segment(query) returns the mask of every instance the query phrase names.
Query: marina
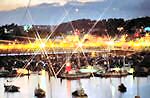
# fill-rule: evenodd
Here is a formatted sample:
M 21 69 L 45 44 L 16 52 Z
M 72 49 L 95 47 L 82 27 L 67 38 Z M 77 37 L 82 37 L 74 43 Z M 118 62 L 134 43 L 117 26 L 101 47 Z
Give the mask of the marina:
M 124 1 L 116 0 L 13 0 L 13 3 L 9 0 L 1 0 L 0 7 L 0 98 L 150 98 L 150 11 L 150 0 L 122 0 Z
M 72 98 L 72 92 L 74 92 L 78 87 L 79 89 L 78 80 L 68 80 L 64 79 L 62 80 L 59 78 L 49 77 L 48 73 L 43 72 L 43 74 L 39 76 L 39 80 L 38 79 L 37 76 L 39 75 L 35 74 L 31 74 L 30 77 L 26 76 L 18 78 L 0 78 L 0 90 L 1 88 L 0 97 L 3 98 L 20 98 L 18 97 L 27 98 L 36 98 L 34 95 L 34 90 L 37 86 L 39 81 L 40 85 L 40 86 L 46 93 L 46 94 L 45 98 L 61 98 L 59 97 L 68 98 Z M 143 77 L 145 78 L 137 77 L 133 78 L 133 76 L 129 75 L 129 76 L 121 78 L 121 81 L 120 78 L 106 78 L 92 77 L 88 79 L 81 79 L 81 83 L 83 88 L 85 92 L 88 96 L 88 98 L 97 98 L 97 96 L 105 98 L 134 98 L 136 94 L 142 98 L 149 98 L 150 94 L 149 95 L 150 85 L 150 77 Z M 12 83 L 20 87 L 20 92 L 19 92 L 14 93 L 4 92 L 3 82 L 4 84 L 8 79 L 13 81 Z M 127 87 L 127 91 L 125 93 L 121 93 L 118 91 L 118 87 L 120 84 L 120 82 L 125 83 L 123 84 Z

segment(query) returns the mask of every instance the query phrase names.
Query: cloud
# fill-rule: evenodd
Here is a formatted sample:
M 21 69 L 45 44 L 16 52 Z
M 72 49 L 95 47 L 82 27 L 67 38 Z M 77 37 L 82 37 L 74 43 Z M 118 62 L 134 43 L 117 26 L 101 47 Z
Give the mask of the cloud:
M 15 9 L 19 7 L 24 7 L 28 5 L 28 3 L 30 0 L 13 0 L 13 2 L 9 0 L 1 0 L 0 7 L 1 12 L 3 10 L 10 10 Z M 105 0 L 31 0 L 31 3 L 30 4 L 31 6 L 36 5 L 43 3 L 47 3 L 52 4 L 53 3 L 57 3 L 61 5 L 64 5 L 69 2 L 74 1 L 80 2 L 83 3 L 89 2 L 93 2 L 100 1 L 98 2 L 103 1 Z
M 89 2 L 95 2 L 100 1 L 98 2 L 103 1 L 105 0 L 76 0 L 76 1 L 84 3 Z

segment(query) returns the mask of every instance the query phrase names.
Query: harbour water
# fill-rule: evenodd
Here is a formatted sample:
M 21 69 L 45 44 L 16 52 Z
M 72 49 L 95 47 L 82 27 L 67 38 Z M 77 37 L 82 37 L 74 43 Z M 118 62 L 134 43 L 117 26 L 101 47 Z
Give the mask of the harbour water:
M 74 91 L 78 88 L 79 88 L 79 80 L 75 80 L 71 81 L 67 80 L 62 80 L 58 78 L 54 78 L 54 77 L 49 78 L 48 73 L 44 73 L 43 71 L 42 75 L 38 76 L 37 74 L 32 74 L 28 77 L 29 76 L 25 76 L 17 78 L 0 78 L 0 98 L 36 98 L 34 95 L 34 90 L 37 86 L 39 81 L 42 90 L 43 88 L 46 92 L 46 97 L 44 98 L 72 98 L 72 97 L 71 93 Z M 84 88 L 85 92 L 88 96 L 88 98 L 135 98 L 136 95 L 140 95 L 141 97 L 142 98 L 150 98 L 150 76 L 145 78 L 139 77 L 141 78 L 134 78 L 131 75 L 126 77 L 119 79 L 121 78 L 105 78 L 93 77 L 89 79 L 82 79 L 80 80 L 83 88 Z M 4 86 L 3 88 L 4 82 L 5 84 L 7 80 L 11 81 L 13 81 L 7 84 L 13 84 L 20 87 L 20 92 L 14 93 L 8 93 L 4 91 Z M 121 82 L 124 83 L 127 88 L 127 92 L 123 93 L 120 93 L 118 90 L 118 84 L 119 86 Z

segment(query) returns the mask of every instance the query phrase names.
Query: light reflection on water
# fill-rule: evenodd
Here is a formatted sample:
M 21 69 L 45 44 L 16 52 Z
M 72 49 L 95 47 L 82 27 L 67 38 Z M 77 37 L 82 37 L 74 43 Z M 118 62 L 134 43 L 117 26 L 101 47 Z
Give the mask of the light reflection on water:
M 30 75 L 30 77 L 26 76 L 17 79 L 17 80 L 14 78 L 0 78 L 0 98 L 37 98 L 35 97 L 34 96 L 34 90 L 37 86 L 38 82 L 39 81 L 41 88 L 45 90 L 46 92 L 46 98 L 72 98 L 70 94 L 78 88 L 79 88 L 78 81 L 79 80 L 68 81 L 70 80 L 65 80 L 57 79 L 53 77 L 49 78 L 47 73 L 44 74 L 46 75 L 41 75 L 39 76 L 35 74 Z M 121 78 L 122 79 L 116 78 L 98 78 L 94 77 L 89 79 L 81 79 L 82 86 L 87 94 L 88 94 L 88 98 L 134 98 L 138 93 L 141 97 L 142 98 L 150 98 L 150 77 L 144 78 L 134 78 L 131 76 L 127 76 L 129 77 Z M 16 93 L 8 93 L 4 92 L 4 89 L 3 84 L 6 83 L 6 80 L 12 80 L 14 85 L 20 86 L 20 92 Z M 127 88 L 127 92 L 122 94 L 119 92 L 118 91 L 118 86 L 121 82 L 124 83 Z M 139 82 L 139 89 L 137 89 L 137 79 L 140 79 L 138 80 Z

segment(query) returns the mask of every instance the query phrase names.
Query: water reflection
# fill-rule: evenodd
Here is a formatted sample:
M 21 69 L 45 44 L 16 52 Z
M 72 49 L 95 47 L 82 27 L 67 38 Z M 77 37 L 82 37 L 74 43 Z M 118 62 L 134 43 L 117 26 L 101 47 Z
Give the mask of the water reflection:
M 48 74 L 47 73 L 43 73 L 43 74 L 39 76 L 35 74 L 30 75 L 30 77 L 26 76 L 17 79 L 17 80 L 14 78 L 0 78 L 0 87 L 1 91 L 0 94 L 0 98 L 35 98 L 34 95 L 34 90 L 37 86 L 38 82 L 39 81 L 41 88 L 45 90 L 46 92 L 46 98 L 72 98 L 72 97 L 71 93 L 76 90 L 79 86 L 77 79 L 72 81 L 66 80 L 57 79 L 53 77 L 49 78 Z M 89 79 L 81 79 L 82 87 L 84 88 L 85 92 L 88 96 L 88 98 L 133 98 L 137 95 L 139 94 L 141 97 L 142 98 L 149 98 L 150 94 L 150 77 L 144 78 L 134 78 L 131 76 L 127 76 L 127 77 L 119 79 L 120 78 L 98 78 L 94 77 Z M 4 92 L 3 82 L 4 83 L 6 83 L 6 80 L 12 80 L 14 85 L 20 86 L 20 92 L 16 93 L 8 93 Z M 125 93 L 120 93 L 118 90 L 118 86 L 122 81 L 127 88 L 127 92 Z M 139 81 L 136 80 L 140 79 L 139 80 Z

